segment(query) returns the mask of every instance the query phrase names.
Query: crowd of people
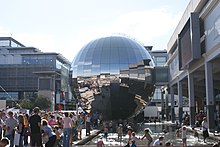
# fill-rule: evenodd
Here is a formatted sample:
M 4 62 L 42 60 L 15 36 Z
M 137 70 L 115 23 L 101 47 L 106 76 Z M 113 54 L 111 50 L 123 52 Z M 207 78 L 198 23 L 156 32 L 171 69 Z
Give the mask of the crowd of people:
M 8 144 L 10 144 L 10 147 L 16 147 L 35 146 L 39 147 L 43 146 L 48 147 L 62 147 L 60 146 L 67 147 L 72 146 L 73 141 L 82 139 L 82 128 L 86 128 L 86 135 L 90 135 L 91 127 L 91 117 L 89 113 L 81 113 L 77 115 L 73 112 L 61 112 L 57 113 L 53 112 L 43 112 L 36 106 L 30 114 L 26 113 L 16 113 L 12 111 L 0 111 L 0 140 L 3 139 L 0 143 L 0 147 L 3 147 L 2 143 L 7 144 L 6 140 L 8 140 Z
M 102 132 L 103 134 L 97 141 L 97 147 L 103 147 L 105 146 L 104 141 L 105 139 L 107 142 L 108 138 L 108 134 L 116 132 L 118 134 L 117 141 L 119 141 L 121 145 L 122 139 L 122 137 L 124 141 L 127 140 L 127 145 L 126 143 L 125 147 L 134 147 L 138 146 L 135 144 L 140 140 L 145 140 L 143 145 L 148 146 L 172 146 L 172 144 L 169 140 L 165 141 L 164 138 L 164 136 L 160 136 L 159 138 L 154 140 L 152 136 L 153 134 L 154 133 L 150 130 L 152 129 L 146 128 L 144 130 L 144 134 L 141 136 L 137 136 L 135 130 L 132 126 L 136 126 L 130 122 L 124 121 L 125 122 L 118 121 L 120 122 L 115 122 L 109 121 L 111 122 L 103 122 Z M 165 132 L 164 133 L 165 135 Z
M 118 141 L 121 141 L 123 136 L 125 137 L 124 140 L 127 138 L 124 136 L 127 136 L 128 141 L 126 147 L 136 147 L 136 143 L 138 140 L 142 140 L 145 139 L 146 146 L 172 146 L 172 143 L 168 140 L 164 140 L 168 138 L 166 138 L 166 133 L 169 133 L 169 131 L 163 130 L 164 131 L 160 132 L 164 134 L 164 136 L 159 136 L 156 140 L 153 136 L 152 138 L 153 133 L 152 132 L 149 128 L 146 128 L 145 127 L 143 136 L 136 136 L 135 128 L 134 130 L 129 123 L 125 123 L 121 122 L 117 124 L 116 125 L 116 129 L 112 128 L 117 131 L 118 137 L 117 136 Z M 192 128 L 192 129 L 184 123 L 180 125 L 178 124 L 176 127 L 176 136 L 177 140 L 178 138 L 182 140 L 182 145 L 183 147 L 187 147 L 188 144 L 186 143 L 188 142 L 187 138 L 189 134 L 192 134 L 196 140 L 197 138 L 198 142 L 200 142 L 199 137 L 200 136 L 202 136 L 203 142 L 206 143 L 208 143 L 206 141 L 209 136 L 208 128 L 208 124 L 206 116 L 204 115 L 201 122 L 200 128 Z M 113 122 L 107 123 L 104 123 L 103 134 L 105 135 L 101 136 L 106 139 L 107 139 L 108 134 L 108 130 L 112 130 L 110 127 L 112 123 Z M 103 147 L 104 146 L 104 142 L 100 143 L 101 142 L 101 138 L 97 143 L 97 147 Z M 188 120 L 189 115 L 187 113 L 185 119 L 186 120 Z M 198 131 L 197 129 L 201 130 L 201 135 L 199 135 Z M 217 144 L 214 144 L 213 146 L 217 146 Z M 220 143 L 218 143 L 219 146 L 220 144 Z M 142 141 L 141 145 L 143 143 Z
M 123 121 L 115 122 L 110 121 L 108 122 L 103 122 L 99 117 L 97 113 L 94 113 L 92 117 L 90 113 L 82 113 L 76 114 L 73 112 L 43 112 L 36 106 L 30 114 L 26 113 L 17 113 L 10 111 L 0 111 L 0 147 L 3 147 L 10 144 L 10 147 L 40 146 L 51 147 L 67 147 L 72 146 L 73 141 L 80 140 L 82 139 L 82 129 L 85 128 L 87 137 L 91 134 L 91 126 L 95 128 L 99 127 L 103 132 L 102 139 L 97 140 L 97 147 L 103 147 L 104 145 L 102 140 L 104 137 L 107 141 L 108 133 L 116 132 L 118 135 L 118 140 L 121 141 L 123 136 L 126 135 L 128 136 L 128 142 L 126 146 L 132 147 L 136 147 L 136 141 L 146 139 L 146 146 L 172 146 L 172 143 L 168 141 L 164 141 L 164 136 L 159 136 L 156 140 L 153 139 L 151 130 L 148 128 L 144 129 L 144 133 L 142 137 L 137 137 L 136 133 L 129 123 L 121 122 Z M 187 128 L 185 124 L 182 124 L 182 126 L 176 130 L 176 137 L 182 138 L 182 145 L 185 147 L 187 146 Z M 209 136 L 207 119 L 204 115 L 199 123 L 202 130 L 203 139 L 204 143 Z M 197 131 L 193 129 L 194 133 L 194 137 L 198 138 L 199 142 L 199 135 Z M 186 115 L 186 121 L 188 116 Z M 168 133 L 165 130 L 164 133 Z

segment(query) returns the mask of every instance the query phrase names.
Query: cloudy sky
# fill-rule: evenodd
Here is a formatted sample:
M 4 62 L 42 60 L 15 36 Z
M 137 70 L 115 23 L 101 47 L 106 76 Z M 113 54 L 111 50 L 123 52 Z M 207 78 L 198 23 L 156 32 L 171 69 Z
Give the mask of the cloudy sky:
M 0 15 L 1 13 L 0 26 L 0 36 L 12 36 L 12 37 L 26 46 L 32 46 L 37 48 L 44 52 L 55 52 L 60 53 L 71 62 L 81 48 L 90 41 L 102 37 L 118 34 L 126 35 L 138 41 L 144 45 L 152 45 L 154 50 L 167 49 L 167 44 L 172 34 L 182 15 L 190 0 L 9 0 L 0 0 L 1 4 Z

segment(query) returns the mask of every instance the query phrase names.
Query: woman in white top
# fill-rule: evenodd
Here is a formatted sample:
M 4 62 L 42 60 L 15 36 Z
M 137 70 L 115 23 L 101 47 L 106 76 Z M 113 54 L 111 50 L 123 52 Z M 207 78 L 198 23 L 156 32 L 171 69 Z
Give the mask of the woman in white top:
M 206 138 L 209 137 L 208 128 L 208 124 L 207 119 L 208 118 L 204 117 L 202 123 L 202 130 L 203 134 L 204 142 L 206 142 Z

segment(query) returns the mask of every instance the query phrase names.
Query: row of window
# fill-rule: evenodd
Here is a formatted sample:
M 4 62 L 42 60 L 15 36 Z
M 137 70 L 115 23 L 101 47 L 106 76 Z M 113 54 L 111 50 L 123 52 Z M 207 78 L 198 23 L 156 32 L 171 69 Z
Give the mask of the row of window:
M 0 40 L 0 47 L 21 47 L 21 46 L 13 41 L 7 40 Z
M 18 100 L 18 92 L 0 92 L 0 100 Z
M 49 56 L 24 56 L 22 60 L 22 64 L 53 64 L 53 57 Z

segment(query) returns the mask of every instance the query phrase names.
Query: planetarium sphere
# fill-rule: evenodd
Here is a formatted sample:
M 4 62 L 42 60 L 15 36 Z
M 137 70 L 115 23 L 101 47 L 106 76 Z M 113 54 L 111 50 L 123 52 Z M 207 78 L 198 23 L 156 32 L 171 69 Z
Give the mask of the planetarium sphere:
M 141 45 L 135 41 L 129 38 L 120 36 L 109 36 L 111 37 L 106 37 L 97 39 L 90 42 L 82 48 L 76 56 L 72 64 L 73 71 L 74 71 L 73 76 L 75 77 L 80 76 L 84 76 L 99 75 L 102 73 L 119 74 L 121 68 L 122 69 L 127 68 L 132 64 L 136 64 L 141 61 L 145 59 L 151 59 L 150 65 L 154 66 L 154 63 L 148 51 Z
M 115 119 L 129 117 L 137 109 L 138 105 L 134 102 L 137 94 L 147 101 L 149 96 L 153 93 L 153 81 L 151 69 L 154 67 L 154 63 L 148 51 L 145 47 L 136 41 L 127 37 L 121 36 L 110 36 L 93 40 L 84 46 L 78 53 L 75 57 L 72 63 L 73 75 L 73 79 L 76 79 L 80 93 L 81 105 L 84 109 L 91 111 L 96 111 L 102 113 L 106 119 Z M 82 93 L 88 92 L 87 88 L 92 91 L 94 98 L 89 102 L 88 98 Z M 139 89 L 135 89 L 135 84 L 137 85 L 140 78 L 137 76 L 141 76 L 142 80 L 140 86 L 137 86 L 142 88 L 143 92 Z M 125 111 L 121 113 L 123 115 L 118 115 L 118 111 Z M 150 92 L 147 88 L 146 85 L 150 85 Z M 129 106 L 131 110 L 126 111 Z M 146 66 L 151 68 L 146 69 L 145 65 Z M 146 95 L 142 94 L 146 92 Z

